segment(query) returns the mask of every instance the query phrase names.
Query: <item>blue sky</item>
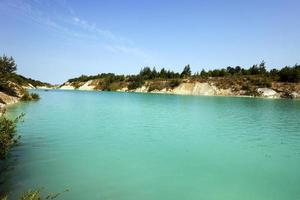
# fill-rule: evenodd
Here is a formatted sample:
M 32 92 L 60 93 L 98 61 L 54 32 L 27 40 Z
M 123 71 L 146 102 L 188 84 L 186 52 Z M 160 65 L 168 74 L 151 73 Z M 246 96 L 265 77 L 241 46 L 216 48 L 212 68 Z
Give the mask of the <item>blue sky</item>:
M 113 72 L 119 74 L 129 74 L 136 73 L 144 66 L 154 66 L 158 69 L 163 67 L 179 71 L 187 64 L 191 65 L 193 72 L 199 71 L 203 68 L 210 69 L 237 65 L 248 67 L 265 59 L 268 68 L 279 67 L 300 63 L 300 11 L 300 0 L 260 0 L 244 1 L 230 0 L 226 1 L 208 0 L 147 0 L 100 0 L 96 1 L 62 0 L 0 0 L 0 53 L 14 57 L 18 64 L 18 72 L 23 75 L 53 83 L 61 83 L 70 78 L 83 74 L 95 74 L 105 72 Z

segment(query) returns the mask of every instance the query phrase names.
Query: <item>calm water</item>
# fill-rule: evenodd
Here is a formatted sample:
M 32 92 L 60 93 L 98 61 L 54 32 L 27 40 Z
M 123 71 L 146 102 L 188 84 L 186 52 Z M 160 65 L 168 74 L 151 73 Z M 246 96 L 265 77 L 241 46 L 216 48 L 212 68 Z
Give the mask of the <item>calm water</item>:
M 39 92 L 42 99 L 37 102 L 18 104 L 10 108 L 11 114 L 26 113 L 25 121 L 17 127 L 22 136 L 21 145 L 14 149 L 10 160 L 6 163 L 7 167 L 3 174 L 6 182 L 0 186 L 1 190 L 10 190 L 13 197 L 17 194 L 29 188 L 43 187 L 45 192 L 59 192 L 69 188 L 69 192 L 62 194 L 60 199 L 73 200 L 93 199 L 126 200 L 272 200 L 300 200 L 300 101 L 220 97 L 203 97 L 100 92 L 60 91 Z

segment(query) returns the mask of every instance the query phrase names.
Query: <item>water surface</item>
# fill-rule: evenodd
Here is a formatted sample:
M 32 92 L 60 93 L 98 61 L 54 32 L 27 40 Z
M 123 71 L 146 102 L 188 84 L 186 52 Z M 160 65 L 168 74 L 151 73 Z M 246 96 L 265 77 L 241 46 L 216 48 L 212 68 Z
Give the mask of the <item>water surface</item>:
M 22 134 L 21 145 L 13 150 L 9 163 L 9 169 L 4 171 L 5 182 L 0 186 L 2 190 L 10 190 L 13 197 L 30 188 L 43 187 L 44 191 L 59 192 L 69 188 L 69 192 L 62 194 L 61 199 L 72 200 L 92 199 L 131 200 L 200 200 L 300 200 L 300 101 L 221 97 L 205 97 L 105 92 L 57 91 L 38 91 L 41 97 L 39 102 L 20 103 L 10 108 L 10 113 L 16 115 L 22 112 L 26 113 L 25 121 L 17 127 L 20 135 Z

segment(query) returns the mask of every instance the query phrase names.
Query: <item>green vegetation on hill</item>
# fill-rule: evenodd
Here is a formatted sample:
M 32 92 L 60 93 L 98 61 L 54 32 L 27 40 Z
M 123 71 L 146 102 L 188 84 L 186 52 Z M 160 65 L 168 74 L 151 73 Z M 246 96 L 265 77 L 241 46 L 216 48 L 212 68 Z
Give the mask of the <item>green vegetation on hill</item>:
M 20 85 L 23 85 L 30 84 L 35 87 L 42 86 L 51 87 L 52 85 L 48 83 L 43 82 L 29 78 L 27 78 L 21 75 L 16 74 L 12 73 L 14 74 L 9 74 L 11 75 L 7 78 L 10 80 Z
M 31 85 L 35 87 L 40 86 L 46 86 L 50 87 L 51 85 L 50 84 L 35 80 L 16 74 L 17 66 L 14 59 L 12 57 L 8 57 L 5 55 L 1 56 L 0 57 L 0 91 L 8 95 L 16 97 L 20 97 L 23 101 L 35 100 L 39 99 L 39 98 L 38 94 L 33 93 L 29 93 L 22 87 L 26 87 Z
M 239 66 L 233 67 L 230 66 L 226 68 L 217 69 L 205 71 L 204 69 L 200 72 L 192 73 L 190 65 L 186 65 L 181 73 L 176 72 L 163 68 L 158 71 L 154 68 L 146 67 L 142 68 L 138 74 L 134 75 L 116 75 L 112 73 L 104 73 L 92 76 L 83 75 L 79 77 L 67 80 L 76 88 L 79 88 L 84 82 L 92 80 L 97 80 L 98 84 L 95 89 L 106 90 L 117 90 L 126 87 L 130 90 L 133 90 L 142 86 L 147 82 L 149 87 L 149 91 L 158 90 L 165 88 L 173 88 L 177 86 L 182 82 L 187 80 L 190 81 L 199 81 L 201 82 L 209 80 L 213 78 L 221 88 L 227 88 L 231 85 L 237 83 L 244 89 L 252 93 L 255 88 L 250 86 L 261 87 L 271 87 L 273 82 L 300 83 L 300 65 L 296 65 L 292 67 L 287 66 L 279 70 L 277 69 L 267 70 L 263 60 L 260 64 L 256 64 L 247 69 Z
M 15 61 L 12 57 L 8 57 L 5 55 L 1 56 L 0 57 L 0 91 L 12 96 L 16 96 L 20 95 L 17 93 L 23 93 L 23 91 L 21 90 L 22 86 L 29 86 L 29 83 L 30 84 L 35 87 L 40 86 L 51 86 L 50 84 L 35 80 L 16 74 L 17 68 Z M 18 90 L 19 90 L 21 91 L 17 91 Z
M 164 69 L 163 67 L 159 72 L 155 68 L 146 67 L 142 68 L 138 75 L 116 75 L 113 73 L 104 73 L 92 76 L 81 75 L 80 77 L 69 79 L 68 82 L 85 82 L 91 80 L 100 79 L 104 79 L 111 83 L 112 82 L 120 82 L 124 81 L 131 82 L 141 82 L 146 80 L 161 79 L 177 79 L 201 77 L 201 78 L 216 77 L 221 77 L 244 76 L 258 76 L 267 77 L 274 81 L 289 82 L 300 82 L 300 65 L 297 64 L 292 67 L 287 66 L 279 70 L 277 69 L 267 70 L 263 60 L 259 65 L 256 64 L 248 69 L 243 68 L 239 66 L 233 67 L 230 66 L 226 68 L 217 69 L 205 71 L 204 68 L 201 72 L 197 72 L 192 75 L 191 69 L 189 65 L 185 66 L 182 72 L 180 73 Z
M 300 82 L 300 65 L 297 64 L 292 67 L 288 66 L 285 67 L 279 70 L 277 69 L 271 69 L 269 72 L 266 68 L 265 63 L 263 60 L 259 65 L 254 65 L 248 69 L 243 68 L 239 66 L 234 67 L 230 67 L 219 69 L 211 70 L 207 71 L 203 70 L 199 73 L 197 73 L 193 76 L 198 77 L 220 77 L 241 76 L 257 76 L 264 77 L 268 78 L 273 81 L 286 82 L 292 82 L 296 83 Z

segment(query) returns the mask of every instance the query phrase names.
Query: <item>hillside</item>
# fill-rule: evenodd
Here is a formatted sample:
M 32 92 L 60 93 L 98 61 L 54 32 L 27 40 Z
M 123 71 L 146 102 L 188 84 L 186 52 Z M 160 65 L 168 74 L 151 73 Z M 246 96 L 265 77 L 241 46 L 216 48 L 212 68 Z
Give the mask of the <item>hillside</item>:
M 296 65 L 292 67 L 286 66 L 280 70 L 274 69 L 267 71 L 264 62 L 258 65 L 254 65 L 247 70 L 238 66 L 234 68 L 232 67 L 207 71 L 203 70 L 199 73 L 191 74 L 191 70 L 188 64 L 180 74 L 169 70 L 161 69 L 158 73 L 155 68 L 144 67 L 138 75 L 116 75 L 112 73 L 104 73 L 93 76 L 87 76 L 83 75 L 79 77 L 70 79 L 59 87 L 62 89 L 94 90 L 107 91 L 141 92 L 189 95 L 231 96 L 247 96 L 256 97 L 279 98 L 300 98 L 300 65 Z
M 29 94 L 25 90 L 29 88 L 48 87 L 46 88 L 51 87 L 51 84 L 46 83 L 28 78 L 25 77 L 17 74 L 16 72 L 17 70 L 17 66 L 13 58 L 11 56 L 10 58 L 4 55 L 4 56 L 0 57 L 0 107 L 5 106 L 3 105 L 14 103 L 19 101 L 22 97 L 27 98 L 31 98 Z

